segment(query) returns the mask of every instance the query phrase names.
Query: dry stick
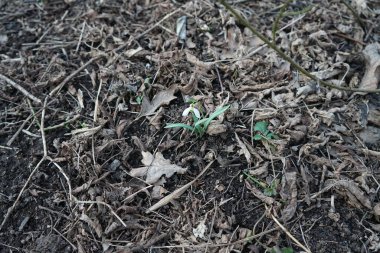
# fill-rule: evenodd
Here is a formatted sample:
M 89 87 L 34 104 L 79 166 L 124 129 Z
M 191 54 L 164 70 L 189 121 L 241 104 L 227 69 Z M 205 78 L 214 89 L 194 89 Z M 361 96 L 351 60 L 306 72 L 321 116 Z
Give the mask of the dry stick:
M 55 162 L 52 163 L 59 169 L 59 170 L 66 180 L 68 185 L 69 193 L 68 192 L 69 197 L 69 201 L 71 205 L 72 201 L 73 198 L 71 185 L 69 177 L 65 174 L 64 170 Z
M 121 216 L 119 216 L 115 213 L 110 205 L 104 202 L 100 201 L 81 201 L 77 200 L 76 203 L 81 204 L 100 204 L 105 206 L 109 208 L 111 212 L 120 222 L 124 227 L 128 227 L 127 226 L 120 217 Z
M 271 217 L 280 228 L 289 236 L 291 240 L 292 240 L 301 248 L 308 253 L 311 253 L 310 249 L 307 248 L 303 245 L 291 234 L 290 233 L 274 216 L 275 215 L 271 214 Z
M 244 18 L 239 14 L 224 0 L 218 0 L 225 8 L 233 14 L 238 21 L 246 27 L 254 34 L 267 44 L 271 48 L 279 54 L 281 58 L 287 61 L 295 68 L 300 72 L 323 86 L 339 90 L 353 92 L 376 93 L 380 93 L 380 89 L 372 89 L 372 90 L 356 88 L 342 87 L 335 85 L 320 79 L 310 73 L 293 60 L 292 58 L 287 55 L 272 42 L 259 32 Z
M 16 132 L 7 143 L 7 146 L 11 146 L 14 141 L 18 136 L 25 126 L 28 121 L 34 117 L 34 116 L 32 113 L 28 118 L 24 120 L 24 121 L 21 125 Z
M 93 58 L 88 61 L 83 65 L 76 70 L 67 77 L 56 87 L 49 93 L 49 96 L 53 96 L 54 95 L 62 89 L 65 84 L 75 76 L 84 69 L 91 64 L 99 59 L 104 57 L 104 55 L 99 55 Z
M 9 78 L 1 74 L 0 73 L 0 78 L 7 82 L 7 83 L 11 85 L 18 90 L 27 97 L 36 102 L 39 104 L 43 103 L 42 102 L 41 100 L 31 94 L 21 86 Z
M 57 129 L 61 127 L 63 127 L 68 124 L 74 122 L 82 116 L 78 114 L 79 115 L 76 115 L 72 118 L 66 121 L 59 124 L 53 126 L 47 127 L 43 130 L 47 131 Z
M 190 182 L 178 189 L 174 191 L 170 194 L 166 196 L 159 201 L 148 209 L 145 213 L 149 213 L 167 204 L 173 200 L 179 197 L 197 180 L 208 170 L 215 160 L 214 160 L 210 162 L 209 162 L 207 166 Z
M 8 210 L 0 226 L 0 232 L 9 218 L 12 212 L 18 203 L 23 193 L 31 180 L 33 176 L 44 161 L 48 158 L 47 153 L 47 148 L 44 130 L 44 123 L 45 113 L 47 102 L 48 97 L 46 97 L 44 103 L 42 111 L 40 128 L 42 141 L 43 145 L 44 155 L 33 170 L 22 188 L 13 204 Z

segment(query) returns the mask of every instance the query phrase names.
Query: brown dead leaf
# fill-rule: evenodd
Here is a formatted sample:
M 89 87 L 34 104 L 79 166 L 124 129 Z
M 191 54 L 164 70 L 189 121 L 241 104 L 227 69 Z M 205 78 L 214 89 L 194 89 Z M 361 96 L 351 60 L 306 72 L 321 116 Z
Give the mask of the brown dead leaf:
M 297 207 L 297 193 L 296 176 L 296 172 L 285 172 L 285 173 L 282 179 L 282 186 L 280 194 L 282 198 L 287 204 L 287 206 L 281 211 L 282 215 L 281 219 L 284 221 L 289 221 L 294 215 L 296 211 Z
M 251 165 L 251 155 L 249 151 L 244 143 L 245 142 L 242 142 L 236 132 L 235 131 L 235 136 L 242 151 L 249 165 L 250 163 Z
M 80 220 L 84 221 L 85 222 L 91 227 L 94 229 L 98 237 L 101 238 L 101 237 L 103 233 L 102 228 L 99 222 L 96 218 L 92 218 L 92 219 L 88 216 L 86 214 L 82 213 Z
M 208 127 L 206 132 L 208 133 L 206 134 L 213 136 L 218 135 L 227 131 L 227 126 L 223 124 L 216 121 L 212 121 Z
M 361 90 L 362 89 L 377 89 L 379 83 L 380 77 L 380 44 L 378 43 L 374 43 L 366 46 L 367 47 L 363 50 L 363 54 L 366 62 L 366 70 L 360 85 Z
M 190 51 L 186 51 L 186 57 L 187 61 L 195 65 L 196 66 L 200 67 L 200 68 L 205 70 L 206 71 L 210 70 L 214 65 L 214 63 L 210 63 L 204 62 L 200 60 L 195 56 L 190 53 Z
M 167 178 L 171 177 L 175 173 L 184 174 L 187 170 L 187 168 L 183 168 L 174 164 L 171 164 L 170 160 L 165 159 L 162 154 L 163 153 L 158 152 L 154 155 L 149 152 L 144 152 L 143 150 L 142 155 L 143 156 L 142 163 L 147 166 L 133 169 L 130 171 L 130 175 L 136 177 L 145 177 L 146 183 L 151 184 L 156 183 L 164 174 Z
M 248 182 L 250 181 L 245 180 L 245 184 L 248 190 L 249 189 L 251 191 L 254 196 L 262 201 L 268 205 L 272 205 L 276 202 L 274 198 L 264 195 L 262 192 L 253 185 Z
M 365 194 L 353 181 L 349 180 L 334 180 L 330 179 L 325 181 L 325 189 L 333 187 L 336 188 L 340 188 L 346 191 L 346 195 L 350 200 L 351 204 L 359 203 L 365 207 L 372 210 L 372 206 L 371 202 L 367 196 Z
M 144 98 L 142 102 L 140 116 L 146 116 L 153 115 L 157 109 L 163 105 L 167 105 L 173 100 L 177 98 L 174 94 L 178 88 L 176 87 L 178 86 L 174 85 L 169 88 L 169 89 L 160 91 L 155 95 L 151 101 L 149 101 L 148 96 L 144 95 Z

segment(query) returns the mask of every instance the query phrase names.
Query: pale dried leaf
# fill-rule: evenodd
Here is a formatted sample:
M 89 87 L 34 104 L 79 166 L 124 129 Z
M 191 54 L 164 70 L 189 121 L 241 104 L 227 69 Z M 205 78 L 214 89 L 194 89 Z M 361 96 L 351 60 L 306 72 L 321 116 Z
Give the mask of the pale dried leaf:
M 282 215 L 281 219 L 285 221 L 289 221 L 294 215 L 296 211 L 297 207 L 297 193 L 296 176 L 296 172 L 285 172 L 285 173 L 282 179 L 282 188 L 280 194 L 282 198 L 287 204 L 287 206 L 281 211 Z
M 163 105 L 167 105 L 173 100 L 177 98 L 174 94 L 177 89 L 177 85 L 173 85 L 172 87 L 166 90 L 159 91 L 153 98 L 152 101 L 149 101 L 148 96 L 144 96 L 144 98 L 142 102 L 140 116 L 146 116 L 153 115 L 157 109 Z
M 208 127 L 206 133 L 209 135 L 213 136 L 218 135 L 227 131 L 227 126 L 223 124 L 216 121 L 212 121 Z
M 337 188 L 341 188 L 351 193 L 346 195 L 350 198 L 354 197 L 356 199 L 351 199 L 353 203 L 357 201 L 359 201 L 360 204 L 369 209 L 372 209 L 372 205 L 370 200 L 369 199 L 365 194 L 353 181 L 349 180 L 334 180 L 330 179 L 325 181 L 325 189 L 328 189 L 332 187 Z
M 374 43 L 366 46 L 367 47 L 363 50 L 363 54 L 366 62 L 366 70 L 360 85 L 360 88 L 365 89 L 377 89 L 380 79 L 380 44 L 378 43 Z
M 241 149 L 242 150 L 245 157 L 249 165 L 250 163 L 251 165 L 251 155 L 246 146 L 240 139 L 236 132 L 235 131 L 235 136 Z
M 171 164 L 170 160 L 165 159 L 162 154 L 163 153 L 158 152 L 154 155 L 149 152 L 142 151 L 142 155 L 143 157 L 142 162 L 146 167 L 137 168 L 130 170 L 130 175 L 136 177 L 145 177 L 146 183 L 151 184 L 156 183 L 164 174 L 168 178 L 172 176 L 175 173 L 184 174 L 187 170 L 187 168 L 183 168 L 174 164 Z
M 96 218 L 92 218 L 92 219 L 85 214 L 83 212 L 79 220 L 81 220 L 85 222 L 91 227 L 94 229 L 98 237 L 101 238 L 102 234 L 102 228 L 99 222 Z

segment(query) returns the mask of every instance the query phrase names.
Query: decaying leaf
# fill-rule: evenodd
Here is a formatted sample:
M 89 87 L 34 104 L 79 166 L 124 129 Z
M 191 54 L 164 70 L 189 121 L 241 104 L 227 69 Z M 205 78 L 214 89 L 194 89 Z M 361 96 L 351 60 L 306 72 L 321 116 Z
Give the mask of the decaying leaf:
M 187 32 L 186 26 L 187 16 L 182 16 L 178 18 L 176 24 L 176 33 L 180 41 L 183 42 L 186 40 L 186 30 Z
M 144 98 L 142 102 L 140 116 L 146 116 L 153 115 L 158 108 L 163 105 L 167 105 L 173 100 L 177 98 L 174 94 L 177 89 L 177 85 L 172 85 L 169 89 L 160 91 L 153 97 L 152 101 L 149 101 L 148 96 L 144 96 Z
M 86 214 L 82 213 L 80 220 L 84 221 L 85 222 L 91 227 L 94 229 L 98 237 L 101 238 L 102 234 L 103 234 L 102 229 L 102 228 L 99 222 L 96 218 L 92 218 L 92 219 L 88 216 Z
M 250 163 L 251 165 L 251 155 L 249 151 L 244 143 L 245 142 L 242 142 L 236 132 L 235 131 L 235 136 L 242 151 L 249 165 Z
M 336 180 L 328 179 L 330 180 L 326 180 L 325 185 L 327 190 L 332 187 L 337 188 L 341 188 L 349 193 L 350 194 L 346 194 L 349 199 L 350 197 L 351 203 L 359 203 L 365 207 L 371 210 L 372 210 L 372 206 L 371 202 L 367 196 L 365 194 L 353 181 L 349 180 Z
M 223 124 L 216 121 L 212 121 L 208 127 L 206 133 L 209 135 L 218 135 L 227 131 L 227 126 Z
M 146 183 L 151 184 L 156 183 L 164 174 L 168 178 L 172 176 L 175 173 L 184 174 L 187 170 L 187 168 L 183 168 L 174 164 L 171 164 L 170 160 L 165 159 L 162 154 L 163 153 L 158 152 L 154 155 L 149 152 L 142 151 L 142 157 L 143 155 L 142 163 L 147 166 L 133 169 L 130 171 L 130 175 L 136 177 L 145 177 Z
M 367 47 L 363 50 L 363 54 L 366 62 L 366 70 L 360 85 L 360 88 L 365 89 L 377 89 L 380 79 L 380 44 L 378 43 L 374 43 L 366 46 Z
M 280 194 L 282 198 L 287 204 L 285 208 L 281 211 L 282 215 L 281 219 L 285 221 L 287 221 L 291 219 L 294 215 L 296 211 L 297 207 L 297 193 L 296 176 L 296 172 L 285 172 L 285 173 L 282 179 L 282 188 Z

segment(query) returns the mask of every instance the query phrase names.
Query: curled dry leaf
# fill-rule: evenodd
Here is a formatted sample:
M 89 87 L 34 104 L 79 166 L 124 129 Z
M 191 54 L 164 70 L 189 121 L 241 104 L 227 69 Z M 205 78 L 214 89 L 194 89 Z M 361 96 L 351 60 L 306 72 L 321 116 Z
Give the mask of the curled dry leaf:
M 208 135 L 218 135 L 227 131 L 227 126 L 223 124 L 216 121 L 212 121 L 208 127 L 206 132 L 207 132 Z
M 214 63 L 210 63 L 204 62 L 200 60 L 195 56 L 190 53 L 190 51 L 186 51 L 186 57 L 187 61 L 195 65 L 196 66 L 200 67 L 200 68 L 205 70 L 206 71 L 211 69 L 214 65 Z
M 102 234 L 103 234 L 101 225 L 100 225 L 99 221 L 95 218 L 91 219 L 90 217 L 83 213 L 79 219 L 87 223 L 88 225 L 94 229 L 98 237 L 101 238 Z
M 251 165 L 251 155 L 249 151 L 244 143 L 245 142 L 242 142 L 236 132 L 235 131 L 235 136 L 242 151 L 249 165 L 250 163 Z
M 144 96 L 144 98 L 142 102 L 140 116 L 146 116 L 153 115 L 157 109 L 163 105 L 167 105 L 173 100 L 177 98 L 173 95 L 177 89 L 177 87 L 178 86 L 174 85 L 169 88 L 170 89 L 160 91 L 155 95 L 151 101 L 149 101 L 148 96 Z
M 360 85 L 361 90 L 362 89 L 377 89 L 380 79 L 380 44 L 378 43 L 374 43 L 366 46 L 367 47 L 363 50 L 363 54 L 366 62 L 366 70 Z
M 339 188 L 345 190 L 350 194 L 346 194 L 349 199 L 350 199 L 352 203 L 356 203 L 358 202 L 365 207 L 369 209 L 372 209 L 372 205 L 370 200 L 369 199 L 365 194 L 353 181 L 349 180 L 335 180 L 329 179 L 331 180 L 326 180 L 324 189 L 328 189 L 332 187 Z
M 297 193 L 296 176 L 296 172 L 286 172 L 283 177 L 282 182 L 282 188 L 280 194 L 282 198 L 287 204 L 287 206 L 281 211 L 282 215 L 281 219 L 285 221 L 287 221 L 291 219 L 294 215 L 296 211 L 297 207 Z
M 253 185 L 251 184 L 246 180 L 245 179 L 245 184 L 248 190 L 249 189 L 251 191 L 254 196 L 262 201 L 266 204 L 269 205 L 273 205 L 276 201 L 275 202 L 274 198 L 264 195 L 262 192 Z
M 154 155 L 149 152 L 142 152 L 143 159 L 142 163 L 147 166 L 133 169 L 130 171 L 130 175 L 136 177 L 145 177 L 146 183 L 151 184 L 156 183 L 164 174 L 168 178 L 172 176 L 175 173 L 184 174 L 187 170 L 187 168 L 183 168 L 174 164 L 171 164 L 170 160 L 165 159 L 162 154 L 163 153 L 158 152 Z

